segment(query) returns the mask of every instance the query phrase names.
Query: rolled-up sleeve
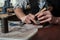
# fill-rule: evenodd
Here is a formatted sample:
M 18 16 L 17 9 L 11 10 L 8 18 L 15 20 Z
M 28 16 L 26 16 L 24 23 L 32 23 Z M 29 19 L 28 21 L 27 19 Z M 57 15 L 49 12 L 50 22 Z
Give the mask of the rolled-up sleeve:
M 12 4 L 14 8 L 12 9 L 21 8 L 22 8 L 23 2 L 22 0 L 12 0 Z

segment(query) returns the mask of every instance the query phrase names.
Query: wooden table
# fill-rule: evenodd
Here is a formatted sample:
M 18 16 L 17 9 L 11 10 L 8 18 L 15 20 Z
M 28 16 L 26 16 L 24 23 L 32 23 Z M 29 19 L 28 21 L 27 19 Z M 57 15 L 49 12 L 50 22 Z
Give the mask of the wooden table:
M 60 25 L 53 25 L 49 28 L 45 28 L 39 29 L 39 30 L 36 35 L 31 38 L 30 40 L 60 40 Z

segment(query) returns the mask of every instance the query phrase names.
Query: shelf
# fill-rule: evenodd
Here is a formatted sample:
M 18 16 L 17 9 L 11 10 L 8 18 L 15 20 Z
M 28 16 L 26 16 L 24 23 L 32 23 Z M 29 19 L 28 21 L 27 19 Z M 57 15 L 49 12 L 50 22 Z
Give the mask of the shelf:
M 14 12 L 13 8 L 9 8 L 8 7 L 7 12 Z M 2 12 L 2 8 L 0 8 L 0 12 Z
M 4 18 L 15 15 L 15 13 L 11 13 L 11 15 L 7 14 L 0 14 L 0 18 Z

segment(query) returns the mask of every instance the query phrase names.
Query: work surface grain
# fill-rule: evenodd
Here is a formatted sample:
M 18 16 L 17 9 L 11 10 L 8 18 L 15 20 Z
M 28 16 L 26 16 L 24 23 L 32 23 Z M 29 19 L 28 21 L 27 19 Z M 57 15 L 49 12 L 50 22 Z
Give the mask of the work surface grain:
M 28 40 L 60 40 L 60 25 L 51 25 L 49 28 L 40 28 L 34 37 L 35 35 Z M 32 33 L 31 31 L 30 33 Z M 16 34 L 15 36 L 17 36 Z M 19 34 L 18 35 L 19 35 Z M 20 37 L 20 36 L 19 37 Z
M 28 25 L 29 24 L 23 26 L 24 27 L 16 26 L 16 27 L 9 27 L 9 33 L 2 33 L 0 28 L 0 38 L 28 39 L 37 33 L 38 29 L 28 29 L 32 27 L 32 25 Z M 27 29 L 25 29 L 25 26 Z M 28 26 L 27 25 L 28 25 Z M 29 26 L 29 27 L 28 26 Z M 31 26 L 31 27 L 30 27 Z M 28 28 L 27 27 L 28 27 Z

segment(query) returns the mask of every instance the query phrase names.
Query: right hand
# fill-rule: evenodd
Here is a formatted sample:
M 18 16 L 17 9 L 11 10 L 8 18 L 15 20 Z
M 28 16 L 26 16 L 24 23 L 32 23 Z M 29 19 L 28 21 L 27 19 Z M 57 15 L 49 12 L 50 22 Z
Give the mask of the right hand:
M 35 15 L 31 14 L 28 14 L 25 19 L 24 22 L 24 23 L 28 24 L 32 23 L 33 22 L 35 25 L 36 23 L 37 22 L 33 19 L 35 19 Z M 31 22 L 31 21 L 32 21 L 32 22 Z

